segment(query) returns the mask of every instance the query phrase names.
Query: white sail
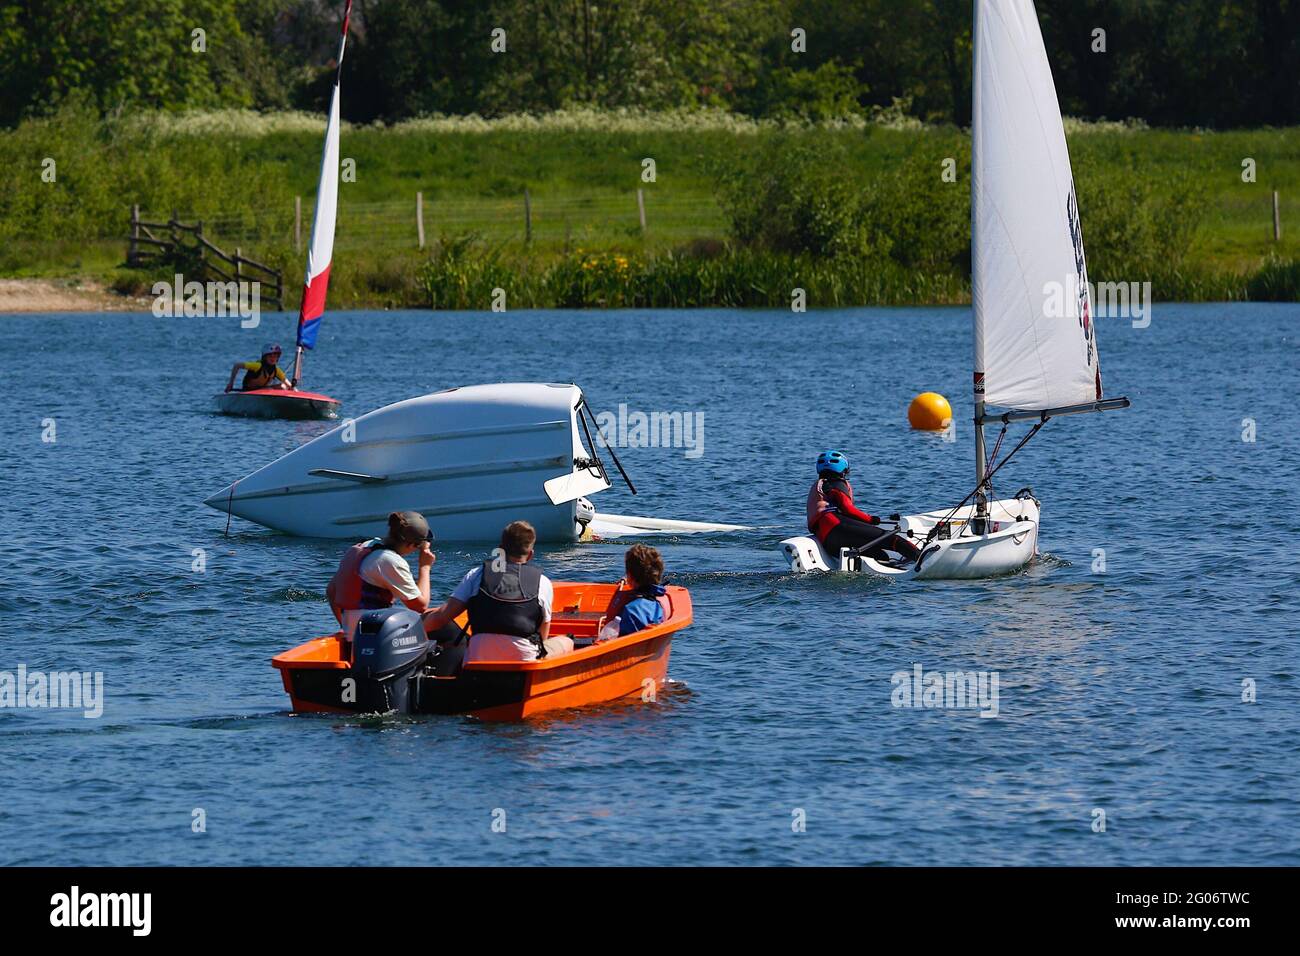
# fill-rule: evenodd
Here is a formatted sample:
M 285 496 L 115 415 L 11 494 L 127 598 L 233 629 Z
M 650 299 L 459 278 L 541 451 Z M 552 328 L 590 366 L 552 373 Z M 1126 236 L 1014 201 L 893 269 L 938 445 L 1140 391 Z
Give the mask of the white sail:
M 972 219 L 976 397 L 991 405 L 1020 409 L 1042 409 L 1083 403 L 1101 399 L 1101 380 L 1078 209 L 1058 100 L 1032 0 L 975 0 L 972 173 Z

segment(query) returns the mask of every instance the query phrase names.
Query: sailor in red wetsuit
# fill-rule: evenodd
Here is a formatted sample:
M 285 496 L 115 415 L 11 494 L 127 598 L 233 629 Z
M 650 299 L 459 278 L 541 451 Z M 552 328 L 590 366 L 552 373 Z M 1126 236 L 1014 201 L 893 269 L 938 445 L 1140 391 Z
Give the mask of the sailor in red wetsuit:
M 842 548 L 861 549 L 861 553 L 877 559 L 886 559 L 885 549 L 891 550 L 910 560 L 919 556 L 919 549 L 905 537 L 897 536 L 880 527 L 880 519 L 857 508 L 853 501 L 853 492 L 849 481 L 850 467 L 842 452 L 831 450 L 820 454 L 816 464 L 818 476 L 809 493 L 807 501 L 807 518 L 809 531 L 815 535 L 832 558 L 838 558 Z

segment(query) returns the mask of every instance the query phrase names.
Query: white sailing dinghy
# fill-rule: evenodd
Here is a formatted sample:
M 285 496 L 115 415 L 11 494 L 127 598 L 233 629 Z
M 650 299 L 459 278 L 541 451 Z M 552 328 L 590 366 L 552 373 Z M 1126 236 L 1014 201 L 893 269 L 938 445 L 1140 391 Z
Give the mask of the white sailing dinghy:
M 780 542 L 783 553 L 795 572 L 843 570 L 922 579 L 990 577 L 1020 569 L 1036 555 L 1041 505 L 1027 488 L 1012 499 L 990 500 L 991 477 L 1052 417 L 1129 407 L 1127 398 L 1104 399 L 1077 201 L 1058 100 L 1032 0 L 975 0 L 972 132 L 972 208 L 976 489 L 954 508 L 901 517 L 896 530 L 922 549 L 916 561 L 883 561 L 850 552 L 829 556 L 814 536 L 800 536 Z M 1033 427 L 999 463 L 996 459 L 1009 424 L 1034 421 Z M 1003 426 L 992 455 L 986 457 L 984 426 L 999 423 Z M 989 405 L 1008 410 L 999 414 L 986 410 Z
M 579 387 L 571 384 L 515 383 L 454 388 L 392 404 L 345 423 L 239 480 L 206 500 L 212 508 L 294 535 L 356 539 L 384 535 L 389 512 L 412 509 L 423 513 L 439 541 L 497 541 L 503 527 L 512 520 L 529 520 L 542 542 L 572 542 L 581 538 L 744 530 L 738 526 L 597 514 L 587 497 L 612 486 L 597 443 L 596 422 Z M 606 447 L 618 470 L 627 478 L 613 450 Z

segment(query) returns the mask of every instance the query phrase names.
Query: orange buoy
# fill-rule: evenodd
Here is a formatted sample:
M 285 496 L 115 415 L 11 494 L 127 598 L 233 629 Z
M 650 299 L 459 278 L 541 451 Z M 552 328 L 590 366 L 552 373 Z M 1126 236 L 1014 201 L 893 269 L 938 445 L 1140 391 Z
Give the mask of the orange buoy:
M 915 397 L 908 408 L 908 419 L 912 429 L 932 431 L 942 430 L 948 427 L 952 420 L 952 411 L 948 400 L 942 395 L 932 392 L 925 392 Z

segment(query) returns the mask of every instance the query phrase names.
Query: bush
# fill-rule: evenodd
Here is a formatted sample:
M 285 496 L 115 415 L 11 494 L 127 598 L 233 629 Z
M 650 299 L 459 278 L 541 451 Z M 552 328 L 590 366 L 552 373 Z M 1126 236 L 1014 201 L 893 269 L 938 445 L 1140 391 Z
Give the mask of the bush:
M 866 247 L 880 251 L 903 268 L 930 271 L 947 271 L 968 276 L 970 271 L 970 201 L 968 156 L 951 155 L 958 162 L 956 182 L 943 181 L 943 162 L 950 157 L 928 150 L 916 150 L 893 171 L 870 184 L 862 203 L 863 228 Z
M 588 253 L 578 250 L 576 254 L 565 257 L 551 266 L 547 271 L 543 282 L 548 304 L 553 303 L 555 307 L 581 308 L 585 307 L 620 308 L 638 304 L 635 280 L 644 270 L 642 263 L 621 254 L 612 252 Z
M 1247 293 L 1250 300 L 1255 301 L 1295 302 L 1300 300 L 1300 260 L 1285 260 L 1275 255 L 1270 255 L 1263 265 L 1247 282 Z
M 821 122 L 859 115 L 862 111 L 858 97 L 868 91 L 858 80 L 852 68 L 829 60 L 815 69 L 776 68 L 765 77 L 756 94 L 756 112 L 760 115 L 782 119 L 798 119 L 811 122 Z
M 1077 177 L 1077 190 L 1090 279 L 1095 282 L 1169 279 L 1183 269 L 1202 216 L 1202 206 L 1189 179 L 1175 177 L 1161 182 L 1162 192 L 1157 194 L 1152 184 L 1157 177 L 1118 163 Z
M 501 247 L 483 244 L 477 234 L 465 233 L 439 238 L 429 259 L 420 270 L 419 282 L 425 296 L 427 307 L 437 309 L 483 309 L 490 305 L 495 288 L 506 290 L 508 298 L 516 284 L 516 274 L 502 263 Z
M 819 149 L 788 136 L 778 136 L 758 144 L 747 158 L 716 168 L 720 202 L 733 238 L 742 245 L 774 252 L 834 256 L 864 253 L 860 220 L 861 198 L 854 184 L 841 177 L 846 160 L 842 146 L 825 144 Z

